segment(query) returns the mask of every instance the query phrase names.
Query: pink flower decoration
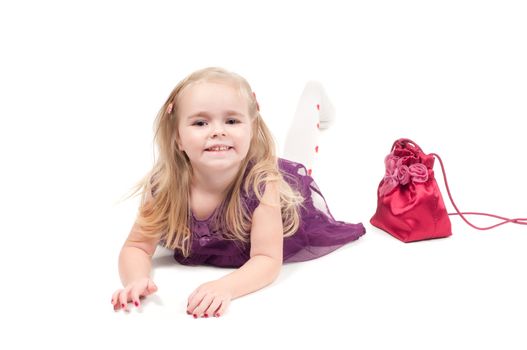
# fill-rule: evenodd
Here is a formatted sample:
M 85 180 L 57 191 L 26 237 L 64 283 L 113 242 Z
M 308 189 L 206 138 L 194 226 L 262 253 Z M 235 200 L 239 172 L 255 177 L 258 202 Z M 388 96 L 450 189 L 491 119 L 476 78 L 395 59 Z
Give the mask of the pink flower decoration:
M 399 183 L 399 184 L 404 185 L 408 184 L 410 181 L 410 174 L 409 167 L 405 165 L 402 165 L 398 167 L 397 172 L 397 179 Z
M 413 182 L 418 183 L 423 183 L 427 181 L 428 179 L 428 170 L 426 166 L 424 164 L 420 163 L 415 163 L 417 164 L 412 164 L 409 168 L 409 172 Z
M 386 169 L 384 178 L 379 190 L 379 195 L 384 196 L 390 193 L 399 185 L 404 186 L 411 182 L 416 183 L 425 183 L 428 179 L 428 169 L 423 163 L 415 163 L 408 166 L 402 163 L 406 162 L 408 157 L 398 157 L 391 153 L 385 159 L 385 165 Z
M 385 176 L 383 180 L 383 182 L 379 189 L 379 192 L 380 196 L 384 196 L 388 194 L 394 190 L 398 185 L 398 182 L 396 178 L 392 176 Z
M 385 166 L 386 170 L 385 175 L 392 175 L 394 174 L 396 170 L 396 166 L 397 160 L 392 154 L 389 154 L 389 155 L 385 157 Z

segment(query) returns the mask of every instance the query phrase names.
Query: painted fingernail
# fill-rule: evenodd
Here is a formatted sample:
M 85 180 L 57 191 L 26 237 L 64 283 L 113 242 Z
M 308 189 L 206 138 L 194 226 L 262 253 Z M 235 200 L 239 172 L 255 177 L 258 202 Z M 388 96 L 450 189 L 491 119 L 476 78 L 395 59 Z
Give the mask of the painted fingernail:
M 136 301 L 135 300 L 134 304 L 137 308 L 139 305 L 140 304 Z
M 216 312 L 215 317 L 220 317 L 220 315 L 221 314 L 217 313 Z
M 316 106 L 317 110 L 320 110 L 320 106 L 318 103 Z
M 195 314 L 193 314 L 193 317 L 196 319 L 198 316 Z
M 208 314 L 204 314 L 204 317 L 207 318 L 209 317 Z

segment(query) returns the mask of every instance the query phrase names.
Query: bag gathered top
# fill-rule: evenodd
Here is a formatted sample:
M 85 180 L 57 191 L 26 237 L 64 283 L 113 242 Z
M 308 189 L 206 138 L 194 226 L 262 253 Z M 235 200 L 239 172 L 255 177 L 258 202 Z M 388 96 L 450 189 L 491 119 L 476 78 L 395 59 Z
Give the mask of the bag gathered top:
M 378 187 L 377 195 L 378 199 L 376 212 L 370 220 L 371 224 L 387 232 L 403 242 L 408 242 L 447 237 L 452 234 L 449 215 L 459 215 L 467 224 L 476 229 L 487 230 L 508 223 L 527 225 L 527 218 L 520 218 L 510 219 L 492 214 L 473 212 L 460 212 L 453 200 L 449 188 L 443 163 L 440 157 L 435 153 L 425 154 L 417 144 L 409 139 L 402 138 L 395 141 L 390 152 L 385 159 L 385 174 Z M 447 213 L 446 208 L 435 178 L 433 168 L 435 158 L 439 159 L 448 196 L 457 213 Z M 464 215 L 483 215 L 492 217 L 502 220 L 498 223 L 487 227 L 476 227 L 466 219 Z

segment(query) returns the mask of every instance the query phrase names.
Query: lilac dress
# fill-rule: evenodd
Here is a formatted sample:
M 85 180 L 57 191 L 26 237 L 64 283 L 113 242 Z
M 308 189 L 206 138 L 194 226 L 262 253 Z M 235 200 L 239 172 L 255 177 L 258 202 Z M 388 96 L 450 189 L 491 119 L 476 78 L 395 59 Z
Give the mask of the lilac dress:
M 285 180 L 294 188 L 300 191 L 305 199 L 304 204 L 305 208 L 300 207 L 300 226 L 295 234 L 284 239 L 283 256 L 284 263 L 306 261 L 323 256 L 348 243 L 357 239 L 365 233 L 365 228 L 361 223 L 353 224 L 335 220 L 331 214 L 323 196 L 311 176 L 307 174 L 306 168 L 301 164 L 280 158 L 278 158 L 278 164 Z M 229 240 L 222 238 L 221 229 L 217 230 L 214 225 L 219 206 L 206 220 L 199 220 L 191 213 L 190 225 L 192 234 L 190 256 L 186 258 L 179 251 L 175 251 L 174 258 L 180 263 L 186 265 L 211 265 L 221 267 L 241 267 L 250 257 L 250 244 Z M 258 198 L 254 194 L 242 197 L 245 204 L 251 213 L 255 210 L 259 203 Z

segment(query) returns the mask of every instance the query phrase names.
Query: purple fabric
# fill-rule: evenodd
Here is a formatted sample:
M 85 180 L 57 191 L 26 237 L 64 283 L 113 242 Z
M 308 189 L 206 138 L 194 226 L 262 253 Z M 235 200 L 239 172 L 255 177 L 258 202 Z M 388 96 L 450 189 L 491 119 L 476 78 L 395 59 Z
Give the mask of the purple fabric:
M 365 233 L 365 228 L 361 223 L 353 224 L 335 220 L 331 214 L 324 198 L 313 179 L 302 164 L 279 158 L 278 165 L 286 181 L 294 188 L 300 191 L 305 199 L 304 204 L 305 208 L 300 208 L 300 227 L 293 236 L 284 238 L 284 263 L 306 261 L 325 255 L 346 244 L 357 239 Z M 174 258 L 180 263 L 186 265 L 211 265 L 221 267 L 241 267 L 250 257 L 250 245 L 222 238 L 221 229 L 216 229 L 215 219 L 220 209 L 216 209 L 207 220 L 197 220 L 192 212 L 190 225 L 192 233 L 190 257 L 186 258 L 177 250 L 174 254 Z M 242 198 L 244 202 L 252 213 L 260 203 L 253 193 Z

